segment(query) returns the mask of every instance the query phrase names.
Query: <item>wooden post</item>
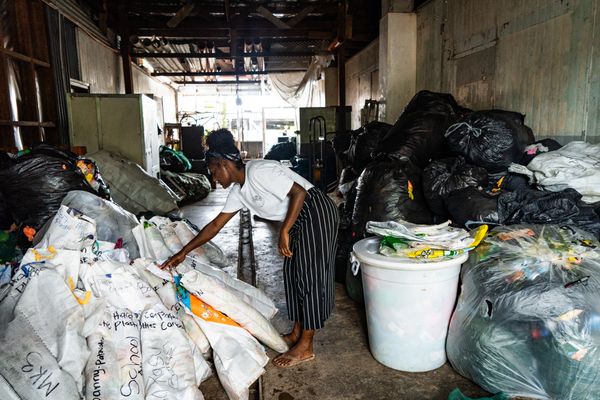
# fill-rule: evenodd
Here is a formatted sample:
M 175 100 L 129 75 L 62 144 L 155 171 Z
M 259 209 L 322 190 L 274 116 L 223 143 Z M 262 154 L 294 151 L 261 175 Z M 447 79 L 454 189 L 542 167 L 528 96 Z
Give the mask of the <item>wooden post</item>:
M 129 40 L 128 15 L 128 10 L 125 4 L 120 3 L 119 6 L 119 28 L 121 39 L 121 55 L 122 59 L 125 90 L 125 94 L 134 94 L 131 60 L 131 44 Z

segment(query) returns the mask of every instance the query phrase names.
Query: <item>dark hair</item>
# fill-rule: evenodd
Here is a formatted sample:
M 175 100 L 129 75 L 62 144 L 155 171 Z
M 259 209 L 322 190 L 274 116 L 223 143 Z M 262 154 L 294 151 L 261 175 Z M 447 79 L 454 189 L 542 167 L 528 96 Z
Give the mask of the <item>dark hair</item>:
M 206 139 L 206 144 L 208 145 L 209 149 L 206 155 L 206 159 L 207 163 L 214 159 L 226 159 L 234 162 L 238 168 L 242 168 L 244 164 L 241 158 L 240 152 L 235 143 L 233 135 L 228 129 L 221 128 L 210 133 Z

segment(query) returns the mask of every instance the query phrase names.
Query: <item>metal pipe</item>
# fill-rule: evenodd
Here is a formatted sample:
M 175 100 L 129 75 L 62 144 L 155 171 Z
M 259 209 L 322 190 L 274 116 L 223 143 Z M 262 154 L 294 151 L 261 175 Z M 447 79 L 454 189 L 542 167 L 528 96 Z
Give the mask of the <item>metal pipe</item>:
M 244 71 L 248 71 L 252 70 L 252 61 L 251 57 L 245 57 L 243 58 L 244 64 Z M 245 40 L 244 43 L 244 53 L 251 53 L 253 49 L 252 43 L 253 42 L 249 40 Z

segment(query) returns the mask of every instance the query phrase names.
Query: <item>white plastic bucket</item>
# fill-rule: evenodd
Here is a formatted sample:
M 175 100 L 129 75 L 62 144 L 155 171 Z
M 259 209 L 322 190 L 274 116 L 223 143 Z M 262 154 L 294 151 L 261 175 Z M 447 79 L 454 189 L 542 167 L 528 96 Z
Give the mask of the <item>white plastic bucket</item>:
M 351 256 L 355 275 L 359 267 L 362 272 L 363 288 L 365 301 L 370 349 L 376 360 L 393 369 L 411 372 L 423 372 L 440 368 L 446 361 L 445 345 L 449 321 L 456 299 L 461 264 L 468 258 L 467 254 L 440 261 L 424 260 L 385 256 L 378 254 L 379 238 L 367 238 L 355 243 Z

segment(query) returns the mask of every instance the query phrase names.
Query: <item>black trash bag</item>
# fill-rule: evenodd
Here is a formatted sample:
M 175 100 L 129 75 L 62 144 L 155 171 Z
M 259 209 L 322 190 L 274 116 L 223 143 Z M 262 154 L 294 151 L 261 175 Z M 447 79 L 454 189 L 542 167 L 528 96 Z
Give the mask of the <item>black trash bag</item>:
M 438 159 L 448 155 L 444 136 L 446 129 L 456 121 L 454 114 L 448 113 L 420 112 L 402 114 L 395 124 L 384 137 L 380 140 L 375 152 L 376 155 L 386 155 L 397 159 L 401 159 L 405 158 L 410 160 L 417 166 L 423 168 L 433 159 Z
M 275 160 L 279 161 L 284 160 L 291 160 L 297 155 L 297 151 L 296 144 L 292 142 L 284 142 L 273 145 L 264 157 L 264 159 L 269 160 Z
M 41 154 L 28 154 L 18 158 L 16 164 L 9 168 L 0 171 L 0 189 L 16 223 L 26 225 L 38 230 L 51 217 L 57 212 L 63 199 L 70 190 L 81 190 L 95 193 L 77 166 L 67 159 Z
M 346 277 L 346 269 L 352 247 L 355 242 L 352 238 L 352 232 L 350 226 L 344 227 L 340 226 L 338 229 L 338 236 L 335 263 L 335 281 L 341 283 L 345 283 Z M 343 214 L 343 207 L 339 207 L 340 214 Z
M 422 175 L 423 185 L 423 192 L 429 207 L 434 213 L 440 216 L 448 216 L 444 200 L 448 195 L 455 191 L 471 186 L 476 187 L 480 186 L 485 187 L 488 182 L 488 178 L 487 171 L 483 168 L 471 165 L 466 163 L 463 157 L 460 156 L 455 158 L 447 158 L 434 161 L 425 168 Z
M 422 192 L 421 179 L 421 170 L 408 161 L 382 159 L 373 162 L 366 167 L 358 180 L 357 193 L 352 219 L 352 229 L 355 238 L 359 239 L 365 237 L 365 226 L 368 221 L 382 221 L 403 220 L 415 223 L 428 224 L 432 223 L 432 216 L 427 206 Z
M 489 186 L 485 189 L 494 193 L 502 191 L 511 191 L 526 190 L 531 189 L 528 178 L 526 176 L 509 172 L 509 173 L 490 175 L 488 177 Z
M 367 164 L 372 161 L 372 153 L 376 149 L 381 138 L 385 136 L 391 128 L 392 126 L 386 123 L 375 121 L 369 123 L 357 130 L 353 132 L 351 143 L 348 152 L 348 161 L 356 173 L 360 174 Z
M 429 112 L 447 114 L 452 114 L 460 116 L 472 111 L 459 105 L 451 94 L 445 93 L 438 93 L 425 90 L 417 92 L 405 108 L 403 113 L 406 114 L 417 112 Z
M 52 157 L 62 158 L 70 161 L 75 164 L 79 157 L 74 153 L 66 149 L 62 149 L 46 143 L 41 143 L 34 146 L 29 150 L 26 151 L 21 157 L 27 156 L 44 155 Z
M 559 150 L 562 146 L 556 141 L 552 139 L 544 139 L 537 141 L 526 147 L 519 163 L 522 165 L 528 165 L 537 155 L 553 151 Z
M 352 169 L 351 167 L 347 167 L 342 170 L 340 175 L 338 187 L 338 191 L 343 195 L 344 201 L 348 201 L 347 195 L 351 190 L 353 186 L 355 187 L 358 176 Z
M 521 114 L 508 112 L 503 112 L 499 110 L 487 110 L 474 112 L 462 118 L 448 128 L 445 134 L 446 140 L 451 151 L 464 156 L 469 163 L 486 168 L 489 172 L 493 173 L 505 171 L 511 163 L 520 161 L 524 148 L 534 140 L 530 128 L 517 122 L 522 120 Z
M 448 196 L 445 200 L 446 208 L 450 216 L 453 223 L 462 227 L 471 228 L 483 224 L 488 224 L 497 225 L 499 221 L 497 206 L 497 197 L 475 187 L 469 186 L 470 187 L 455 191 Z
M 0 230 L 9 230 L 13 222 L 13 218 L 11 217 L 9 209 L 4 198 L 4 197 L 0 191 Z
M 574 189 L 569 188 L 559 192 L 545 192 L 532 189 L 501 193 L 498 198 L 498 213 L 500 223 L 507 225 L 523 223 L 572 225 L 589 232 L 600 239 L 600 219 L 593 206 L 582 201 L 582 195 Z
M 8 153 L 2 152 L 0 152 L 0 170 L 2 170 L 10 167 L 16 163 L 15 158 L 15 157 Z
M 335 153 L 339 160 L 345 165 L 348 163 L 348 150 L 350 147 L 352 139 L 352 132 L 340 132 L 335 135 L 332 140 L 332 145 Z

